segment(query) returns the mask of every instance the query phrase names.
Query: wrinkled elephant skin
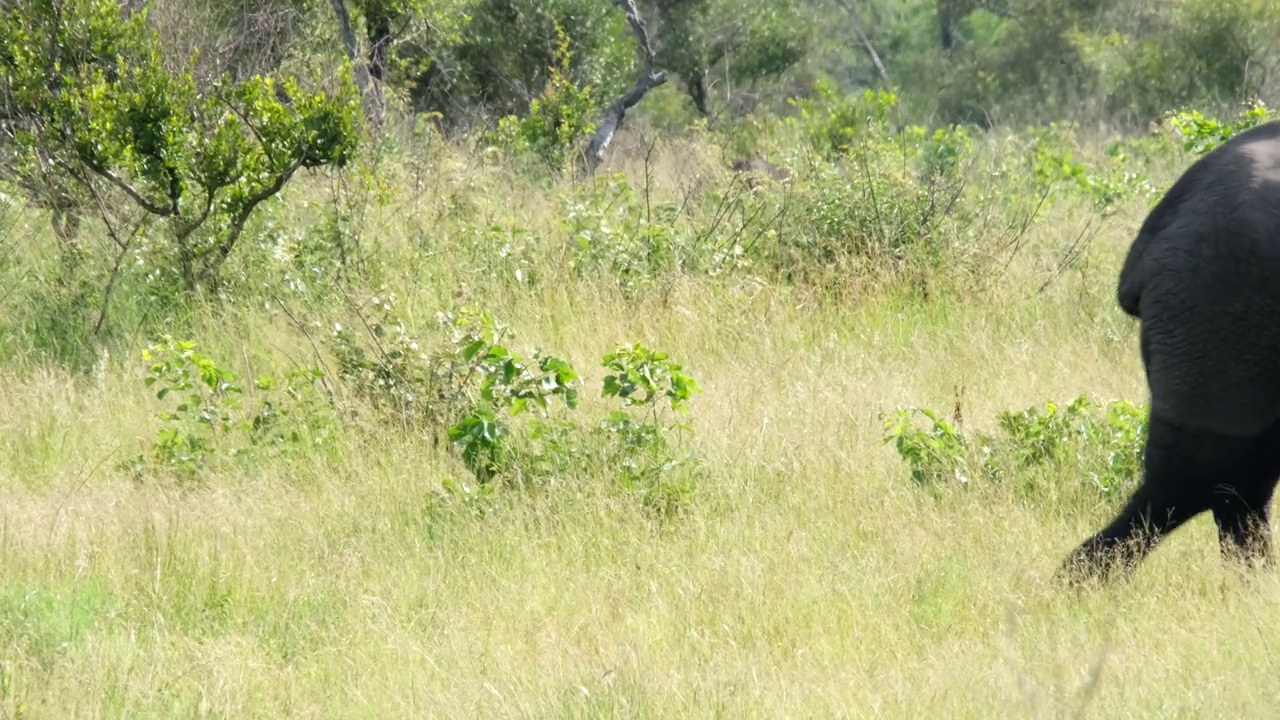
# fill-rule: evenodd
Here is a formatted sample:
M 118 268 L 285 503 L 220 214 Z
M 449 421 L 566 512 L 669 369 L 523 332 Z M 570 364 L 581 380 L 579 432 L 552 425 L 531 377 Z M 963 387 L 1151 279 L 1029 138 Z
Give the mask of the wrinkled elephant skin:
M 1131 570 L 1166 535 L 1201 512 L 1212 511 L 1224 556 L 1266 563 L 1270 556 L 1269 510 L 1280 469 L 1280 121 L 1246 130 L 1199 159 L 1177 181 L 1148 216 L 1130 248 L 1119 277 L 1118 300 L 1124 311 L 1140 320 L 1140 347 L 1150 393 L 1150 421 L 1142 482 L 1112 523 L 1077 547 L 1059 571 L 1074 581 Z

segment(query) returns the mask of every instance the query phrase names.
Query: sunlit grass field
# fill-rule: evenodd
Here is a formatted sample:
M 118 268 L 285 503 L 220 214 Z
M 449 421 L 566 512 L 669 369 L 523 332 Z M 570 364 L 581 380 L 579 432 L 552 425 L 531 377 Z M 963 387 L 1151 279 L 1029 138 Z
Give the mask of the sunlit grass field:
M 517 331 L 516 346 L 552 348 L 584 375 L 583 407 L 600 407 L 601 355 L 635 339 L 670 352 L 701 385 L 688 419 L 706 471 L 682 512 L 659 518 L 600 471 L 538 488 L 500 488 L 482 503 L 463 502 L 441 490 L 444 478 L 467 479 L 457 455 L 415 431 L 348 426 L 328 453 L 243 465 L 188 483 L 137 481 L 119 466 L 155 436 L 157 404 L 142 383 L 141 337 L 79 373 L 33 357 L 0 372 L 0 717 L 975 717 L 1273 717 L 1280 692 L 1276 575 L 1242 579 L 1221 564 L 1211 519 L 1202 516 L 1167 540 L 1130 582 L 1074 595 L 1051 581 L 1060 558 L 1107 519 L 1114 504 L 1059 508 L 979 485 L 925 493 L 882 437 L 880 414 L 907 405 L 961 411 L 966 427 L 990 428 L 998 411 L 1075 398 L 1146 400 L 1135 324 L 1115 307 L 1113 278 L 1145 206 L 1139 202 L 1106 222 L 1084 263 L 1039 292 L 1047 267 L 1029 258 L 1002 272 L 986 292 L 917 299 L 886 292 L 833 301 L 796 289 L 734 277 L 677 277 L 646 293 L 623 294 L 605 282 L 467 285 L 447 242 L 422 263 L 390 263 L 383 279 L 409 316 L 425 321 L 452 295 L 468 292 Z M 243 303 L 206 313 L 184 332 L 245 377 L 306 355 L 309 343 L 281 313 Z M 391 205 L 370 216 L 366 240 L 395 259 L 430 223 L 410 205 Z M 1031 232 L 1050 258 L 1080 230 L 1069 205 Z M 468 196 L 487 212 L 552 216 L 556 209 L 489 190 Z M 46 230 L 34 217 L 24 226 L 33 239 Z

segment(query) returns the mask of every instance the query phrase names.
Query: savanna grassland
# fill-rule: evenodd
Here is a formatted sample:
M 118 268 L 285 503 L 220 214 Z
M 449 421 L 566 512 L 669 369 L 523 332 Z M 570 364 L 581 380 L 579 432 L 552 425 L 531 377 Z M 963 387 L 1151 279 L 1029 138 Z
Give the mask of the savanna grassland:
M 931 407 L 969 437 L 997 433 L 998 413 L 1076 399 L 1146 401 L 1134 322 L 1117 309 L 1113 289 L 1122 255 L 1151 202 L 1129 175 L 1101 198 L 1094 183 L 1056 177 L 1023 139 L 993 133 L 970 140 L 940 138 L 970 159 L 955 209 L 900 253 L 875 246 L 821 255 L 814 243 L 890 234 L 889 207 L 919 208 L 921 181 L 892 169 L 878 145 L 827 157 L 792 155 L 792 179 L 745 190 L 705 136 L 657 142 L 620 136 L 619 160 L 590 179 L 536 177 L 433 140 L 344 176 L 302 175 L 252 223 L 218 295 L 178 301 L 150 293 L 145 252 L 121 281 L 106 342 L 80 342 L 98 312 L 42 311 L 69 291 L 14 269 L 57 265 L 46 213 L 9 200 L 5 249 L 28 264 L 6 264 L 6 348 L 0 381 L 0 717 L 1268 717 L 1279 691 L 1275 574 L 1243 579 L 1221 563 L 1211 520 L 1204 516 L 1169 538 L 1128 583 L 1073 595 L 1051 580 L 1063 555 L 1107 519 L 1137 477 L 1126 474 L 1106 491 L 1087 468 L 1116 449 L 1080 447 L 1034 467 L 996 459 L 999 478 L 941 472 L 917 480 L 886 435 L 885 417 L 897 408 Z M 493 400 L 506 435 L 485 435 L 472 461 L 446 433 L 486 401 L 471 376 L 503 377 L 502 356 L 480 363 L 498 344 L 530 361 L 538 346 L 575 369 L 548 382 L 550 425 Z M 606 393 L 604 355 L 632 343 L 664 351 L 696 385 L 682 414 L 663 396 L 628 408 Z M 1095 181 L 1107 166 L 1102 132 L 1054 141 L 1052 157 L 1084 156 Z M 436 315 L 480 307 L 509 330 L 452 337 Z M 1143 170 L 1158 189 L 1193 158 L 1176 143 Z M 440 380 L 408 375 L 445 355 L 469 370 Z M 267 436 L 254 435 L 267 400 L 277 412 Z M 321 371 L 285 381 L 298 367 Z M 163 323 L 147 313 L 166 302 Z M 561 401 L 577 387 L 577 409 Z

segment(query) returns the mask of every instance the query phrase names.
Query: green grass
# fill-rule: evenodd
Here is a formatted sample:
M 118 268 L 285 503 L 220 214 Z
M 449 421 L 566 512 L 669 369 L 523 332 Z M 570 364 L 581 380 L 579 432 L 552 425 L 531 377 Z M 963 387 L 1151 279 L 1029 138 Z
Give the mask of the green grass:
M 1083 266 L 1037 294 L 1052 258 L 1074 235 L 1069 212 L 1036 228 L 1035 244 L 1048 249 L 1019 262 L 987 293 L 919 301 L 877 295 L 838 303 L 739 278 L 678 278 L 631 297 L 590 282 L 524 285 L 475 278 L 462 290 L 470 259 L 446 240 L 425 260 L 410 247 L 423 219 L 407 205 L 386 207 L 366 234 L 388 261 L 383 277 L 410 318 L 425 324 L 453 292 L 469 292 L 518 331 L 518 348 L 540 345 L 574 363 L 585 377 L 584 416 L 601 410 L 599 357 L 634 339 L 670 352 L 703 386 L 690 415 L 706 472 L 685 511 L 663 521 L 617 487 L 610 471 L 570 474 L 546 487 L 500 490 L 488 501 L 464 502 L 441 491 L 442 480 L 468 477 L 458 458 L 423 435 L 353 415 L 331 453 L 223 466 L 194 484 L 134 480 L 117 464 L 147 447 L 157 423 L 136 356 L 146 340 L 123 344 L 96 371 L 76 374 L 35 358 L 0 368 L 0 590 L 0 717 L 1055 717 L 1059 716 L 1268 717 L 1280 685 L 1271 612 L 1280 584 L 1273 574 L 1243 582 L 1221 565 L 1211 520 L 1202 517 L 1169 539 L 1129 583 L 1076 597 L 1049 580 L 1062 556 L 1107 518 L 1114 502 L 1058 510 L 990 488 L 924 494 L 881 436 L 879 413 L 912 404 L 950 410 L 960 386 L 967 426 L 990 430 L 998 411 L 1077 397 L 1146 399 L 1134 325 L 1113 305 L 1113 279 L 1142 207 L 1110 220 Z M 246 303 L 196 318 L 186 334 L 245 377 L 308 356 L 309 344 L 279 312 Z M 554 217 L 554 208 L 524 199 L 527 223 Z

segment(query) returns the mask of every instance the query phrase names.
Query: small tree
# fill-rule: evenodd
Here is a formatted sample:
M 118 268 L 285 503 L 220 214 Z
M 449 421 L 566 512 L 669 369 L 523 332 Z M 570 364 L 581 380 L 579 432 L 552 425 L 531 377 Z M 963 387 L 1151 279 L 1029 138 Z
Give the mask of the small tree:
M 808 50 L 807 29 L 802 21 L 800 3 L 793 0 L 763 2 L 751 0 L 650 0 L 660 25 L 655 35 L 656 63 L 680 77 L 690 98 L 701 115 L 710 117 L 713 112 L 710 103 L 710 81 L 716 78 L 732 85 L 743 84 L 779 75 L 800 61 Z
M 258 76 L 237 83 L 226 77 L 201 87 L 189 68 L 173 73 L 162 64 L 157 33 L 147 24 L 145 7 L 133 13 L 112 0 L 45 0 L 0 5 L 0 177 L 36 196 L 35 188 L 58 187 L 61 195 L 89 208 L 105 222 L 119 259 L 128 254 L 134 234 L 117 230 L 125 207 L 143 222 L 163 225 L 164 254 L 187 292 L 215 285 L 250 216 L 265 201 L 278 193 L 299 169 L 346 164 L 358 144 L 359 101 L 348 77 L 341 77 L 333 94 L 304 88 L 295 78 L 278 81 Z M 80 252 L 68 238 L 62 251 Z

